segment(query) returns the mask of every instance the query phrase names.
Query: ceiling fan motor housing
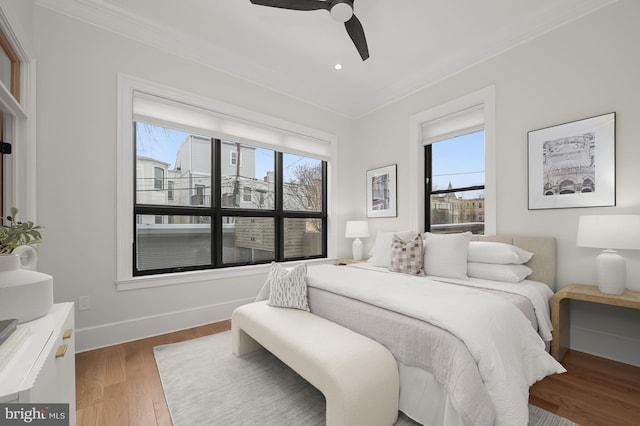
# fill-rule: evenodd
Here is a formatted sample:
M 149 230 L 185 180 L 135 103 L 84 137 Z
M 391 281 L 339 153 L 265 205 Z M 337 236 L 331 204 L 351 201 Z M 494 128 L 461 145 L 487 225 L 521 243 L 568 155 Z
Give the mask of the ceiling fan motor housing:
M 330 13 L 333 19 L 339 22 L 345 22 L 349 20 L 353 15 L 353 1 L 347 0 L 334 0 L 331 5 Z

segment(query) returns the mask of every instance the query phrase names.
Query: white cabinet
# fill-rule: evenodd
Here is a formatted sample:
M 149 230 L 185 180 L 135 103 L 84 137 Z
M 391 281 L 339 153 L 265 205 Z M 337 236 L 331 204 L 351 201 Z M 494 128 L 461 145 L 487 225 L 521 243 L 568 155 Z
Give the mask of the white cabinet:
M 75 425 L 75 348 L 74 307 L 73 303 L 54 304 L 46 316 L 20 325 L 29 328 L 28 336 L 11 360 L 0 372 L 0 403 L 12 402 L 17 403 L 69 403 L 69 411 L 70 425 Z

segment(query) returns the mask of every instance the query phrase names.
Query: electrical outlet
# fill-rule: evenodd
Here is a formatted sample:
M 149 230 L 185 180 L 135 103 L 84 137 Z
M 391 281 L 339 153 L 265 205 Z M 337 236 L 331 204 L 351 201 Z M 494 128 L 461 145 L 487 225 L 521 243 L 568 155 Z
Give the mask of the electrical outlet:
M 90 297 L 88 296 L 82 296 L 78 297 L 78 310 L 82 311 L 83 310 L 89 310 L 91 306 L 90 301 Z

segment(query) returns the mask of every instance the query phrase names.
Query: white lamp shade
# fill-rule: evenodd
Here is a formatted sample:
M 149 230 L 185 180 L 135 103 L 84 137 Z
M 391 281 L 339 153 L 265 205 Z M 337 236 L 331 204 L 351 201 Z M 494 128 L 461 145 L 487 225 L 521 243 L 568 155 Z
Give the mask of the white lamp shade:
M 580 216 L 578 226 L 576 245 L 582 247 L 589 247 L 607 249 L 640 249 L 640 215 L 590 215 L 588 216 Z
M 347 221 L 346 225 L 345 238 L 363 238 L 369 236 L 369 230 L 367 221 Z

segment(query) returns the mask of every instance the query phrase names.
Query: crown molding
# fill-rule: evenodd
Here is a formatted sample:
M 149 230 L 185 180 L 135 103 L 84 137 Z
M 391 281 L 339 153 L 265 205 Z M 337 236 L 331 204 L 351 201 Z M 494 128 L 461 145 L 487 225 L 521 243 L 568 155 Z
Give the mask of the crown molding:
M 350 115 L 313 101 L 315 95 L 321 95 L 318 89 L 295 81 L 290 76 L 279 73 L 247 58 L 217 47 L 200 39 L 168 27 L 159 25 L 157 23 L 108 4 L 101 0 L 36 0 L 35 4 L 129 39 L 208 67 L 220 72 L 273 91 L 291 98 L 348 118 Z M 296 96 L 295 93 L 304 93 L 306 96 Z

